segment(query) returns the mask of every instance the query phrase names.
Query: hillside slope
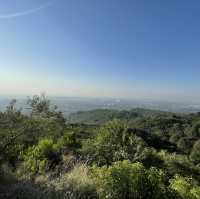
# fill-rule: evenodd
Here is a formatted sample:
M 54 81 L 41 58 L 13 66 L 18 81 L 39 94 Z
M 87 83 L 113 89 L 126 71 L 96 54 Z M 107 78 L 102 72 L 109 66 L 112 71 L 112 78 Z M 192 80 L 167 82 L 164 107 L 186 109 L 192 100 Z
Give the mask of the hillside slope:
M 174 114 L 173 113 L 155 110 L 146 109 L 138 108 L 134 108 L 136 109 L 126 110 L 104 109 L 97 109 L 89 111 L 81 111 L 74 113 L 70 114 L 67 119 L 69 122 L 74 123 L 78 123 L 97 124 L 101 124 L 106 122 L 110 120 L 116 119 L 127 120 L 133 120 L 137 118 L 150 117 L 164 117 L 171 116 Z

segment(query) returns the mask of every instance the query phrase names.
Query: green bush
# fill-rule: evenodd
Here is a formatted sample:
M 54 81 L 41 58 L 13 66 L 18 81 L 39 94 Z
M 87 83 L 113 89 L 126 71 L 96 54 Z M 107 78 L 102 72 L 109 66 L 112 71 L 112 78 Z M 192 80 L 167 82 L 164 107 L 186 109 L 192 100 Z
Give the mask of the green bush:
M 176 175 L 175 178 L 170 181 L 170 185 L 171 189 L 176 191 L 180 196 L 183 199 L 200 199 L 200 187 L 194 184 L 193 183 L 191 178 L 186 178 Z
M 190 156 L 191 159 L 194 163 L 199 164 L 200 162 L 200 139 L 194 143 Z
M 174 175 L 178 174 L 185 177 L 187 176 L 191 176 L 192 177 L 198 181 L 200 180 L 200 169 L 195 165 L 191 162 L 187 156 L 174 153 L 172 153 L 172 154 L 162 150 L 158 154 L 163 161 L 164 162 L 162 170 L 163 169 L 167 174 L 168 178 L 172 178 Z
M 115 163 L 111 166 L 107 167 L 106 166 L 99 168 L 94 168 L 94 176 L 97 188 L 98 193 L 100 198 L 105 199 L 103 198 L 122 199 L 158 199 L 165 198 L 165 187 L 163 181 L 163 172 L 154 168 L 149 169 L 151 170 L 146 170 L 141 163 L 131 163 L 125 159 L 124 161 L 120 161 Z
M 77 140 L 75 133 L 71 132 L 65 132 L 63 136 L 59 138 L 56 144 L 57 149 L 60 150 L 64 151 L 67 150 L 75 150 L 75 149 L 80 147 L 80 143 Z
M 126 125 L 126 124 L 118 120 L 114 120 L 114 121 L 109 122 L 101 128 L 100 129 L 97 135 L 94 139 L 86 141 L 83 145 L 83 151 L 84 155 L 89 155 L 93 162 L 100 166 L 105 165 L 109 165 L 113 163 L 111 162 L 119 161 L 127 159 L 132 160 L 136 159 L 137 157 L 142 151 L 145 145 L 144 141 L 140 138 L 135 135 Z
M 58 156 L 58 153 L 54 143 L 52 139 L 51 139 L 46 138 L 39 141 L 38 145 L 33 146 L 28 148 L 22 156 L 24 163 L 25 170 L 31 172 L 32 174 L 39 173 L 40 173 L 46 170 L 49 165 L 51 160 L 53 160 L 54 157 Z
M 177 146 L 182 152 L 187 153 L 189 152 L 192 146 L 190 140 L 186 137 L 181 137 L 177 142 Z
M 143 163 L 143 165 L 147 168 L 149 168 L 153 166 L 153 167 L 162 168 L 164 165 L 164 161 L 157 151 L 153 148 L 145 148 L 142 152 L 138 158 L 138 161 Z
M 192 127 L 188 133 L 189 136 L 191 137 L 195 137 L 200 138 L 200 122 L 199 121 L 195 123 Z

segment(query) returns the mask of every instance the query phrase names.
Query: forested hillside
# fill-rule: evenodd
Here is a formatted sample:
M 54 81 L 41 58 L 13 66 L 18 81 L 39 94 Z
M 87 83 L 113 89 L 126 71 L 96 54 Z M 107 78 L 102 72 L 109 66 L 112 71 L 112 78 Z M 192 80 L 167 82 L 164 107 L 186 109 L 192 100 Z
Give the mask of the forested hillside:
M 78 123 L 97 124 L 102 124 L 110 120 L 116 119 L 129 121 L 132 120 L 147 117 L 164 116 L 172 116 L 173 114 L 169 112 L 160 111 L 156 110 L 145 109 L 139 108 L 134 108 L 136 109 L 126 110 L 106 109 L 97 109 L 89 111 L 81 111 L 74 113 L 70 114 L 67 118 L 68 121 L 74 123 Z
M 165 112 L 142 109 L 137 109 L 120 111 L 116 110 L 101 109 L 85 112 L 80 112 L 72 114 L 67 118 L 55 107 L 51 105 L 49 100 L 44 96 L 35 96 L 27 101 L 30 111 L 30 115 L 25 115 L 15 107 L 15 99 L 9 104 L 4 112 L 0 112 L 0 198 L 21 199 L 58 199 L 62 199 L 66 198 L 73 199 L 96 198 L 105 199 L 173 199 L 200 199 L 200 114 L 180 114 Z

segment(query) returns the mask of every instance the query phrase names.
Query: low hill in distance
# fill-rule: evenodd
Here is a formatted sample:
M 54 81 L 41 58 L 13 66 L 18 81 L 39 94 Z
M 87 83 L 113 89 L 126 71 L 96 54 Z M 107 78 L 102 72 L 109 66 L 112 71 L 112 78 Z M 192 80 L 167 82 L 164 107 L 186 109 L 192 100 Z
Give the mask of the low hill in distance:
M 72 123 L 76 123 L 95 124 L 101 124 L 114 119 L 127 120 L 127 121 L 144 118 L 145 117 L 171 117 L 176 114 L 174 114 L 174 113 L 156 110 L 145 109 L 141 108 L 133 108 L 135 109 L 128 110 L 124 110 L 106 109 L 98 109 L 87 111 L 79 111 L 75 113 L 70 114 L 67 118 L 68 122 Z M 177 115 L 181 116 L 187 114 L 179 114 L 181 113 L 177 114 Z

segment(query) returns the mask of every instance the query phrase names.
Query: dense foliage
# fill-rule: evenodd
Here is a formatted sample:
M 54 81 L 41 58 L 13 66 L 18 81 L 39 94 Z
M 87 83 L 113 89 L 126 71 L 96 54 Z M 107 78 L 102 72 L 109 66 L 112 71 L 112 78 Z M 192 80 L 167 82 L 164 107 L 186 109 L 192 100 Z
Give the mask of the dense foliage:
M 12 101 L 4 112 L 0 112 L 0 198 L 20 198 L 24 199 L 41 198 L 88 198 L 139 199 L 172 199 L 200 199 L 200 114 L 179 114 L 141 109 L 134 109 L 129 111 L 105 110 L 97 110 L 72 114 L 69 118 L 64 118 L 63 114 L 54 106 L 50 102 L 44 95 L 28 98 L 29 114 L 23 114 L 22 111 L 15 108 L 16 99 Z
M 165 198 L 166 193 L 164 181 L 163 172 L 156 169 L 152 167 L 152 168 L 148 170 L 140 163 L 131 163 L 125 159 L 124 161 L 116 162 L 111 166 L 107 167 L 105 166 L 101 168 L 96 168 L 95 173 L 96 183 L 98 188 L 97 192 L 98 191 L 100 198 L 107 198 L 124 199 L 128 198 L 153 199 Z

